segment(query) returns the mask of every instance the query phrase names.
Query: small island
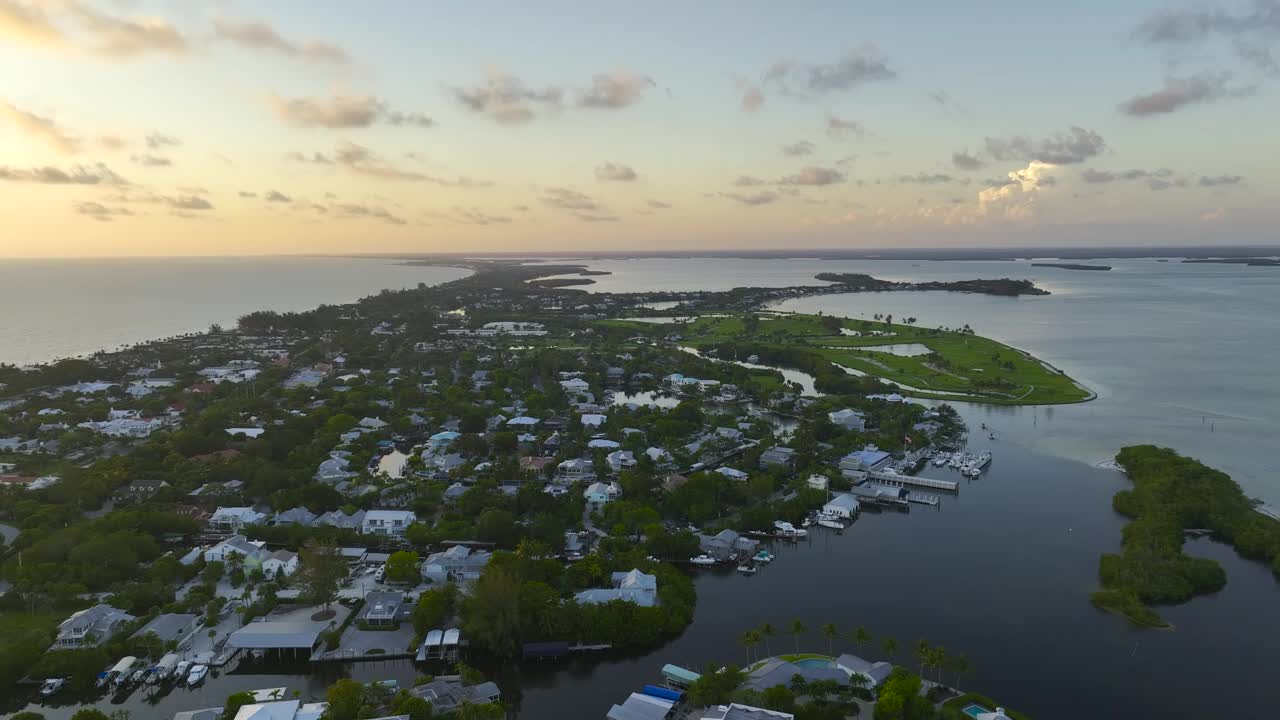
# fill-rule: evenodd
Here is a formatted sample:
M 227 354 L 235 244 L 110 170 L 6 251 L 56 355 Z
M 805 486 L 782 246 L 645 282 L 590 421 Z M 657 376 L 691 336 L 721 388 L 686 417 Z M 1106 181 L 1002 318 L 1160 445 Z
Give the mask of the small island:
M 1103 265 L 1075 264 L 1076 263 L 1031 263 L 1031 267 L 1049 267 L 1070 270 L 1093 271 L 1111 271 L 1113 266 Z
M 1186 259 L 1181 261 L 1186 264 L 1224 264 L 1241 265 L 1259 267 L 1280 267 L 1280 259 L 1266 258 L 1204 258 L 1200 259 Z
M 592 285 L 596 282 L 588 278 L 551 278 L 530 280 L 528 284 L 532 286 L 551 289 L 578 286 Z
M 1135 485 L 1114 495 L 1113 508 L 1133 521 L 1124 529 L 1121 553 L 1101 556 L 1099 575 L 1104 589 L 1091 595 L 1094 606 L 1121 614 L 1140 626 L 1163 628 L 1169 625 L 1151 606 L 1183 603 L 1198 595 L 1216 592 L 1227 584 L 1226 573 L 1216 561 L 1183 554 L 1184 536 L 1209 534 L 1233 546 L 1243 556 L 1271 563 L 1272 570 L 1280 577 L 1280 522 L 1257 511 L 1254 504 L 1228 475 L 1167 448 L 1145 445 L 1122 448 L 1116 459 Z
M 964 292 L 1005 296 L 1036 295 L 1049 295 L 1049 291 L 1036 287 L 1030 280 L 996 279 L 979 279 L 959 281 L 934 281 L 907 283 L 883 280 L 861 273 L 824 273 L 815 274 L 815 279 L 833 283 L 842 287 L 847 287 L 849 292 L 911 290 Z

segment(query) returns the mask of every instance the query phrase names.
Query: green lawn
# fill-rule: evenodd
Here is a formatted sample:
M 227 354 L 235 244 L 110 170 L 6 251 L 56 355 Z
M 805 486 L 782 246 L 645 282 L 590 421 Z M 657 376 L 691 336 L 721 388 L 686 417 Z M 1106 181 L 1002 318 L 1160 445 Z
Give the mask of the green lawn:
M 601 325 L 651 335 L 680 334 L 687 345 L 704 348 L 730 341 L 793 349 L 801 345 L 837 365 L 910 387 L 911 396 L 1013 405 L 1075 403 L 1093 399 L 1093 393 L 1026 353 L 988 338 L 965 333 L 878 322 L 867 322 L 810 315 L 761 315 L 753 322 L 744 314 L 725 317 L 701 317 L 688 324 L 672 325 L 619 320 L 601 321 Z M 928 355 L 906 357 L 864 348 L 872 345 L 921 344 L 932 352 Z M 865 334 L 841 335 L 841 328 Z

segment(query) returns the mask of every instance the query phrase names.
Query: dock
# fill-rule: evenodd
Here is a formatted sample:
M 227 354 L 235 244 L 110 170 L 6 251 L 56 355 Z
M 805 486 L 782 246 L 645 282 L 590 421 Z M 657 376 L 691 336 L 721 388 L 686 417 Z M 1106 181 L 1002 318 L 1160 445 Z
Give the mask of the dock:
M 940 501 L 939 496 L 930 494 L 917 492 L 909 492 L 906 498 L 909 502 L 933 506 L 939 505 Z
M 911 486 L 953 492 L 958 491 L 959 485 L 958 481 L 944 480 L 876 471 L 868 473 L 868 478 L 879 484 L 895 487 L 902 487 Z

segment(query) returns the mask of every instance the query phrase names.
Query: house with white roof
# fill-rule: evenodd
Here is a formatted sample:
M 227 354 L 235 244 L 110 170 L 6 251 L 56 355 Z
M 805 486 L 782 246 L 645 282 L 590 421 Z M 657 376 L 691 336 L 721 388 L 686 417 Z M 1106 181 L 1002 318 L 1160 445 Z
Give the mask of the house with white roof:
M 574 458 L 560 462 L 557 467 L 557 480 L 567 483 L 583 480 L 593 480 L 596 476 L 594 469 L 594 463 L 591 459 L 583 458 Z
M 580 416 L 581 423 L 585 427 L 601 427 L 607 420 L 607 415 L 595 413 L 585 413 Z
M 590 589 L 579 592 L 575 597 L 580 604 L 602 604 L 615 601 L 631 602 L 643 607 L 654 607 L 657 603 L 657 579 L 655 575 L 646 574 L 638 569 L 627 572 L 615 572 L 611 577 L 613 588 Z
M 718 468 L 713 472 L 715 472 L 734 481 L 746 481 L 749 477 L 748 473 L 726 466 Z
M 361 530 L 361 534 L 374 534 L 381 535 L 402 536 L 409 525 L 416 522 L 416 515 L 412 511 L 400 510 L 371 510 L 366 512 Z
M 632 451 L 626 450 L 616 450 L 607 455 L 607 461 L 611 469 L 615 472 L 619 472 L 623 470 L 630 469 L 636 466 L 637 461 Z
M 350 471 L 349 453 L 342 451 L 331 452 L 329 459 L 321 463 L 313 477 L 320 482 L 334 483 L 354 477 L 358 474 Z
M 428 555 L 421 567 L 422 576 L 428 581 L 435 583 L 443 583 L 451 581 L 473 581 L 478 579 L 492 557 L 491 552 L 462 545 L 456 545 L 446 550 Z
M 135 616 L 106 604 L 100 604 L 83 610 L 78 611 L 59 624 L 57 636 L 51 649 L 73 649 L 83 647 L 94 647 L 106 641 L 126 623 L 136 620 Z
M 603 504 L 613 500 L 621 495 L 621 487 L 615 482 L 592 482 L 583 493 L 584 498 L 590 503 L 599 504 Z
M 212 528 L 225 531 L 238 533 L 246 526 L 264 523 L 267 519 L 268 515 L 256 511 L 250 507 L 219 507 L 208 520 L 208 525 Z
M 579 378 L 572 378 L 572 379 L 560 381 L 560 384 L 565 391 L 572 394 L 582 393 L 588 391 L 589 387 L 589 383 Z
M 521 431 L 526 432 L 535 428 L 540 423 L 540 419 L 527 416 L 517 416 L 506 421 L 506 426 L 513 431 Z
M 298 700 L 285 700 L 275 702 L 257 703 L 241 706 L 233 720 L 320 720 L 326 713 L 329 704 L 323 702 L 317 703 L 303 703 Z
M 863 413 L 857 410 L 847 408 L 841 410 L 828 413 L 828 418 L 831 423 L 845 430 L 861 431 L 865 430 L 865 417 Z

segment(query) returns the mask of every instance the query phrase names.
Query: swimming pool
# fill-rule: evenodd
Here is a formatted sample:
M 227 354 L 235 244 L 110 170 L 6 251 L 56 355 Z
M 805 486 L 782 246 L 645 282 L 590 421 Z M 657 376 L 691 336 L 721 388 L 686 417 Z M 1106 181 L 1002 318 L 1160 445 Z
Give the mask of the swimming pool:
M 822 658 L 806 658 L 794 661 L 794 664 L 800 667 L 809 668 L 829 668 L 834 667 L 834 663 L 830 660 Z
M 963 712 L 968 715 L 975 718 L 982 714 L 992 712 L 992 711 L 980 705 L 971 703 L 963 708 Z

